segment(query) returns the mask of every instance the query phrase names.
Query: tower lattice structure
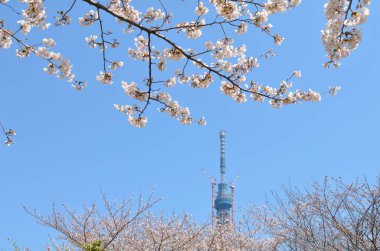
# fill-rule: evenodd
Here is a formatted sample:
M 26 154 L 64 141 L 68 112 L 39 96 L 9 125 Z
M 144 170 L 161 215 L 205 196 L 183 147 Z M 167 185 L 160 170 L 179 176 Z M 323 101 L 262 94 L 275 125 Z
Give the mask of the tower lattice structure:
M 214 193 L 216 181 L 212 181 L 212 225 L 215 221 L 214 210 L 216 210 L 216 223 L 224 225 L 229 224 L 234 225 L 234 199 L 233 201 L 234 185 L 232 184 L 230 185 L 226 183 L 225 178 L 226 169 L 225 152 L 225 144 L 226 132 L 222 130 L 219 135 L 220 137 L 220 171 L 221 179 L 217 186 L 218 190 L 217 189 L 216 199 Z

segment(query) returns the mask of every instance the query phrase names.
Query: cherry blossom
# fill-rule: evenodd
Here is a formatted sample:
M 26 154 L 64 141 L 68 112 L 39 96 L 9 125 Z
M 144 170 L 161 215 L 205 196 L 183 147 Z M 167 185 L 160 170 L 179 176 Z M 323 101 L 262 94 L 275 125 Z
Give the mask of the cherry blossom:
M 105 84 L 112 84 L 113 82 L 112 83 L 112 78 L 113 76 L 111 72 L 105 72 L 105 73 L 101 71 L 100 71 L 99 75 L 97 75 L 96 79 L 102 83 Z
M 65 204 L 59 206 L 53 205 L 52 212 L 47 215 L 41 215 L 35 210 L 24 208 L 40 224 L 52 230 L 51 241 L 46 250 L 82 250 L 86 251 L 103 250 L 188 250 L 252 250 L 263 251 L 286 250 L 375 250 L 380 246 L 378 220 L 380 201 L 380 176 L 370 182 L 365 178 L 358 178 L 352 182 L 346 183 L 340 178 L 331 178 L 327 177 L 321 182 L 316 181 L 304 189 L 290 186 L 286 187 L 280 192 L 274 192 L 267 199 L 265 205 L 254 205 L 245 210 L 241 208 L 239 216 L 233 222 L 228 220 L 223 224 L 206 221 L 198 223 L 188 212 L 176 213 L 157 212 L 157 206 L 160 200 L 154 198 L 152 194 L 144 199 L 141 194 L 137 199 L 110 200 L 103 194 L 102 203 L 94 202 L 89 205 L 84 205 L 81 210 L 76 210 Z M 141 122 L 136 122 L 139 127 Z M 126 111 L 131 107 L 125 107 Z
M 332 64 L 335 68 L 340 66 L 339 61 L 343 58 L 349 56 L 351 52 L 357 48 L 362 38 L 362 33 L 359 26 L 365 22 L 370 13 L 369 8 L 370 0 L 357 0 L 356 8 L 353 0 L 329 0 L 324 6 L 325 10 L 325 14 L 328 21 L 325 30 L 322 31 L 322 38 L 324 46 L 327 52 L 328 62 L 324 63 L 324 67 L 328 67 Z
M 282 35 L 273 32 L 274 27 L 270 22 L 272 15 L 290 10 L 301 5 L 301 0 L 266 0 L 261 2 L 233 0 L 221 0 L 195 1 L 191 12 L 185 18 L 179 18 L 166 2 L 161 0 L 144 10 L 136 8 L 135 1 L 129 0 L 108 0 L 104 1 L 84 0 L 72 0 L 66 9 L 55 12 L 51 16 L 43 0 L 21 0 L 23 8 L 18 12 L 12 1 L 1 0 L 1 7 L 11 7 L 15 16 L 12 26 L 12 20 L 0 20 L 0 48 L 7 49 L 16 45 L 16 57 L 23 58 L 35 55 L 47 62 L 42 68 L 48 74 L 67 80 L 75 90 L 82 90 L 95 80 L 108 86 L 121 76 L 122 86 L 128 100 L 135 103 L 115 106 L 118 110 L 126 114 L 130 123 L 138 127 L 144 127 L 147 122 L 147 114 L 150 107 L 156 105 L 159 111 L 170 115 L 185 125 L 195 123 L 206 125 L 204 117 L 198 119 L 192 116 L 188 107 L 183 106 L 170 95 L 169 90 L 178 84 L 186 84 L 193 88 L 207 88 L 216 84 L 221 92 L 238 103 L 267 101 L 272 107 L 280 108 L 286 105 L 308 102 L 320 102 L 323 92 L 335 95 L 341 87 L 331 87 L 328 91 L 304 90 L 295 89 L 292 79 L 301 77 L 301 71 L 294 71 L 290 77 L 277 85 L 257 83 L 254 78 L 254 73 L 261 66 L 261 62 L 275 56 L 275 50 L 271 48 L 260 55 L 251 55 L 250 47 L 234 38 L 255 29 L 261 31 L 263 35 L 272 39 L 275 46 L 280 45 L 286 41 Z M 323 65 L 338 67 L 342 58 L 346 57 L 357 48 L 362 36 L 359 26 L 366 22 L 369 12 L 370 0 L 328 0 L 324 7 L 327 20 L 326 28 L 322 33 L 322 39 L 330 60 Z M 71 61 L 59 52 L 60 45 L 48 36 L 51 17 L 55 26 L 79 25 L 71 20 L 78 20 L 83 29 L 83 39 L 90 48 L 99 48 L 100 69 L 92 71 L 95 76 L 90 82 L 78 79 L 74 74 Z M 146 65 L 146 76 L 142 79 L 128 79 L 133 77 L 117 70 L 129 60 L 139 61 Z M 188 48 L 177 36 L 193 41 L 194 46 Z M 110 50 L 117 50 L 123 46 L 128 47 L 128 53 L 111 53 Z M 209 41 L 205 40 L 205 34 L 212 30 L 217 35 Z M 78 9 L 82 15 L 75 18 L 73 9 Z M 123 44 L 130 41 L 124 37 L 134 38 L 134 44 Z M 34 34 L 34 28 L 43 30 Z M 41 33 L 42 37 L 33 42 Z M 125 107 L 133 107 L 133 114 L 130 109 Z M 121 100 L 116 103 L 129 102 Z
M 10 129 L 6 130 L 1 122 L 0 121 L 0 126 L 3 133 L 5 137 L 5 141 L 4 144 L 8 146 L 13 145 L 11 144 L 15 144 L 15 142 L 13 138 L 15 135 L 16 137 L 16 131 L 12 129 Z

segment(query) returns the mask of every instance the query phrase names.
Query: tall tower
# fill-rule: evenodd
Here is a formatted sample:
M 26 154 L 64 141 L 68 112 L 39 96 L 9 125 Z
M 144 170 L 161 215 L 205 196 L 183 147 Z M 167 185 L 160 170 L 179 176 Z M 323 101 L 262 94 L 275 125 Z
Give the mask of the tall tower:
M 225 131 L 220 131 L 220 166 L 221 180 L 218 186 L 218 190 L 216 198 L 214 202 L 214 206 L 217 212 L 216 216 L 218 224 L 230 224 L 231 220 L 230 211 L 232 207 L 232 201 L 231 194 L 229 190 L 229 185 L 225 181 L 226 164 L 225 161 L 225 139 L 226 135 Z

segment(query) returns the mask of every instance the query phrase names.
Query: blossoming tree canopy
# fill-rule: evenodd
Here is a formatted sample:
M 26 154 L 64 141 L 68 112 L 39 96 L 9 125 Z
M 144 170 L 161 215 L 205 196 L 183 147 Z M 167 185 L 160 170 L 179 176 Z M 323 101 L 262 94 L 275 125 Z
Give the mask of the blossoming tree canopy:
M 89 80 L 80 80 L 79 73 L 74 74 L 71 61 L 59 52 L 59 47 L 49 33 L 53 29 L 60 29 L 65 26 L 78 24 L 96 32 L 84 35 L 83 40 L 90 48 L 99 50 L 100 69 L 93 69 L 95 79 L 102 84 L 112 85 L 117 73 L 123 78 L 121 86 L 129 100 L 129 105 L 114 104 L 117 110 L 127 115 L 131 124 L 137 127 L 144 127 L 147 122 L 146 112 L 148 107 L 154 103 L 159 106 L 159 111 L 170 115 L 184 125 L 196 122 L 201 125 L 207 124 L 204 118 L 194 119 L 187 107 L 183 107 L 171 97 L 170 88 L 178 84 L 187 84 L 194 88 L 206 88 L 213 84 L 220 85 L 220 91 L 239 103 L 245 102 L 249 99 L 258 102 L 268 101 L 275 108 L 308 101 L 319 102 L 322 94 L 311 89 L 304 91 L 292 88 L 292 79 L 301 77 L 301 71 L 295 71 L 278 86 L 264 85 L 255 81 L 251 75 L 252 71 L 260 66 L 260 61 L 275 55 L 274 50 L 270 48 L 260 56 L 251 55 L 244 44 L 236 44 L 236 37 L 256 28 L 271 39 L 275 45 L 282 45 L 284 38 L 274 32 L 270 19 L 271 15 L 281 12 L 286 12 L 300 5 L 302 0 L 203 0 L 193 1 L 193 11 L 186 16 L 177 17 L 168 0 L 149 1 L 153 6 L 143 10 L 137 7 L 137 2 L 130 0 L 110 0 L 106 1 L 82 0 L 65 1 L 65 9 L 49 9 L 44 0 L 0 0 L 1 12 L 10 11 L 9 18 L 0 18 L 0 47 L 5 49 L 16 46 L 16 57 L 23 58 L 32 55 L 39 57 L 46 62 L 43 70 L 47 73 L 68 81 L 74 89 L 81 90 L 87 86 Z M 323 64 L 327 69 L 330 65 L 338 68 L 341 59 L 347 56 L 358 47 L 361 37 L 360 25 L 364 23 L 369 13 L 370 0 L 329 0 L 325 3 L 326 27 L 322 34 L 322 40 L 327 53 L 328 61 Z M 141 61 L 145 65 L 146 77 L 133 83 L 129 76 L 117 71 L 123 67 L 125 60 Z M 119 52 L 115 58 L 109 50 L 118 50 L 126 36 L 134 37 L 134 44 L 128 44 L 128 53 Z M 203 35 L 211 29 L 221 35 L 210 40 Z M 72 15 L 74 9 L 85 10 L 80 17 Z M 329 91 L 333 96 L 341 87 L 330 87 Z M 192 40 L 193 48 L 189 48 L 183 43 L 187 40 Z M 37 28 L 44 31 L 31 35 Z

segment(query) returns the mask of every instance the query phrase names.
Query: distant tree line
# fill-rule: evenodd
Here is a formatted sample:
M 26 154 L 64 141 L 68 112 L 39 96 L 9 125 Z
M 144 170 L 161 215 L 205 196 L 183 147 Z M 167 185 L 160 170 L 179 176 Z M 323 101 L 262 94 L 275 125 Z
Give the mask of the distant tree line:
M 366 178 L 360 178 L 353 182 L 347 184 L 340 179 L 326 179 L 322 182 L 315 182 L 309 187 L 302 189 L 288 186 L 282 193 L 274 193 L 268 199 L 264 206 L 253 206 L 244 212 L 234 227 L 229 224 L 212 226 L 210 222 L 196 223 L 188 213 L 176 214 L 154 214 L 151 209 L 156 206 L 159 199 L 154 199 L 152 194 L 145 201 L 141 196 L 134 200 L 111 202 L 103 195 L 103 207 L 98 207 L 96 203 L 84 208 L 81 213 L 77 213 L 64 204 L 59 210 L 55 205 L 50 215 L 42 216 L 34 210 L 25 209 L 41 224 L 55 230 L 55 234 L 45 250 L 75 250 L 94 251 L 117 250 L 253 250 L 261 251 L 280 250 L 337 250 L 380 251 L 380 176 L 372 185 Z

